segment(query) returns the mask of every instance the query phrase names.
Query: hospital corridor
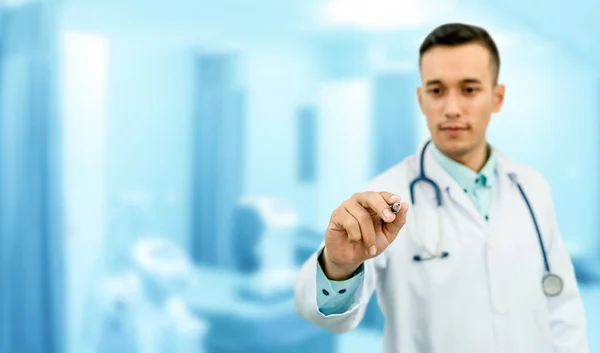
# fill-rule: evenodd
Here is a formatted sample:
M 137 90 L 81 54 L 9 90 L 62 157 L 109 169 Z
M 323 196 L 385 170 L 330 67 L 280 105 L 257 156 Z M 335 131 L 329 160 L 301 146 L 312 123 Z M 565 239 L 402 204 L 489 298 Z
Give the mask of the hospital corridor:
M 600 79 L 600 1 L 576 0 L 572 2 L 452 0 L 300 0 L 289 1 L 181 0 L 170 1 L 102 0 L 0 0 L 0 353 L 346 353 L 383 352 L 385 319 L 374 293 L 356 330 L 339 335 L 301 318 L 295 307 L 294 281 L 303 264 L 321 247 L 333 210 L 377 176 L 416 152 L 430 134 L 415 92 L 421 84 L 418 49 L 427 33 L 444 22 L 464 22 L 486 27 L 497 43 L 501 59 L 499 81 L 506 85 L 505 103 L 489 124 L 487 139 L 505 154 L 543 174 L 552 190 L 556 219 L 573 265 L 587 316 L 590 353 L 600 353 Z M 542 258 L 537 247 L 534 253 L 519 253 L 523 257 Z

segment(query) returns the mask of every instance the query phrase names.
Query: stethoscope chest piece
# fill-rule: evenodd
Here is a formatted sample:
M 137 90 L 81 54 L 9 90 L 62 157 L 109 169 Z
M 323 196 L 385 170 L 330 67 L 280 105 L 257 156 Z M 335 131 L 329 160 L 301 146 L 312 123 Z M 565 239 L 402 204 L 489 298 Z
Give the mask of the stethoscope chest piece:
M 547 273 L 542 280 L 542 285 L 545 295 L 551 297 L 559 295 L 563 289 L 563 282 L 560 277 L 556 275 L 551 273 Z

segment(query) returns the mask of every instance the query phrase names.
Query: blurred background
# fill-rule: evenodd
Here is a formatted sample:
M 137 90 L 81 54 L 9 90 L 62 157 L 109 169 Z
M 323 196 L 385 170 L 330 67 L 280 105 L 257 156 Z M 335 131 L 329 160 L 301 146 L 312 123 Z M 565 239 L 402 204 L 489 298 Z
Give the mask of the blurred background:
M 0 0 L 0 353 L 133 353 L 374 352 L 381 351 L 383 320 L 374 296 L 359 329 L 344 335 L 334 335 L 299 319 L 293 307 L 292 279 L 299 267 L 318 248 L 332 210 L 374 176 L 412 153 L 428 133 L 416 102 L 418 46 L 426 34 L 442 22 L 463 21 L 486 27 L 496 39 L 502 56 L 501 79 L 507 86 L 506 104 L 490 125 L 489 140 L 510 155 L 544 172 L 553 189 L 560 225 L 572 255 L 588 313 L 592 353 L 600 353 L 600 315 L 600 183 L 600 47 L 599 2 L 590 0 L 559 1 L 392 0 L 208 1 L 22 0 Z

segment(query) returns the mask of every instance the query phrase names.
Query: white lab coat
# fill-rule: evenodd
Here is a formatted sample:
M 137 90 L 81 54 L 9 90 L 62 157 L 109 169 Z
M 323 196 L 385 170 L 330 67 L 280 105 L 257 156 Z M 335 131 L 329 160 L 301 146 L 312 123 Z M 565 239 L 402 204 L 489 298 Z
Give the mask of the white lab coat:
M 384 353 L 585 353 L 589 351 L 586 334 L 586 319 L 570 258 L 557 225 L 549 185 L 541 174 L 498 153 L 499 180 L 495 187 L 489 221 L 485 221 L 466 194 L 435 160 L 428 147 L 425 153 L 425 171 L 430 178 L 437 182 L 442 191 L 443 205 L 440 215 L 445 229 L 441 249 L 450 253 L 448 258 L 421 262 L 412 261 L 415 254 L 424 254 L 422 246 L 429 246 L 433 252 L 438 234 L 433 190 L 421 182 L 415 191 L 416 205 L 408 209 L 407 222 L 394 242 L 379 256 L 365 262 L 363 286 L 359 288 L 353 305 L 343 314 L 324 315 L 317 309 L 316 294 L 317 252 L 303 265 L 295 281 L 295 305 L 299 314 L 316 325 L 338 333 L 344 333 L 356 328 L 362 318 L 372 293 L 377 290 L 379 304 L 385 317 Z M 419 173 L 419 155 L 408 158 L 375 178 L 364 190 L 397 192 L 405 201 L 410 201 L 409 184 Z M 551 271 L 561 276 L 564 282 L 563 293 L 556 297 L 547 298 L 542 291 L 541 282 L 545 269 L 537 235 L 528 209 L 516 186 L 508 177 L 509 172 L 515 172 L 536 215 L 545 244 Z

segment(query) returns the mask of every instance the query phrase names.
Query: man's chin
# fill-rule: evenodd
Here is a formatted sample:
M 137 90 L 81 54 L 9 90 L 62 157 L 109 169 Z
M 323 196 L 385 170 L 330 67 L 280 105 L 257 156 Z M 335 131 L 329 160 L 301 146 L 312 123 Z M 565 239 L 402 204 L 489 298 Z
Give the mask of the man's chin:
M 472 146 L 466 141 L 456 140 L 449 141 L 440 141 L 442 142 L 435 145 L 441 152 L 450 157 L 455 158 L 459 158 L 467 154 L 472 150 Z

